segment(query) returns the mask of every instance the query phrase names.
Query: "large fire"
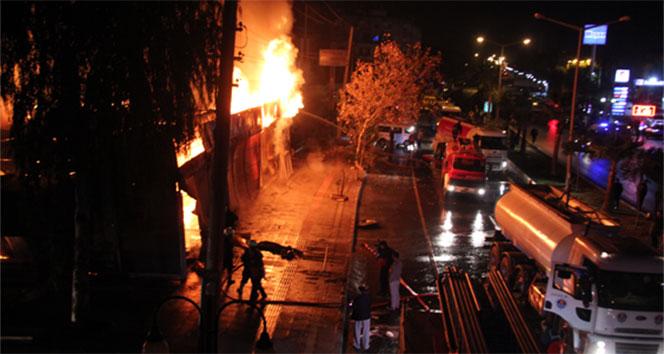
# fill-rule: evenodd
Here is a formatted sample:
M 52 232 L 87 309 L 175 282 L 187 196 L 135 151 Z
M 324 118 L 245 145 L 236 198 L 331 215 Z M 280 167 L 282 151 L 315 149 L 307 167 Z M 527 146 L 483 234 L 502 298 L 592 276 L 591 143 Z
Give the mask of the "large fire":
M 267 103 L 279 101 L 279 114 L 262 110 L 261 122 L 263 127 L 268 127 L 279 118 L 293 118 L 303 106 L 302 95 L 299 88 L 303 83 L 302 72 L 295 65 L 297 51 L 288 34 L 292 22 L 289 4 L 285 2 L 260 2 L 244 1 L 240 3 L 242 20 L 245 25 L 247 48 L 242 50 L 246 54 L 242 64 L 236 63 L 232 79 L 236 85 L 232 92 L 231 113 L 237 113 L 250 108 L 262 106 Z M 196 201 L 183 191 L 183 206 L 185 230 L 185 246 L 187 250 L 200 246 L 200 232 L 195 211 Z M 205 150 L 199 136 L 184 152 L 177 155 L 179 167 Z M 238 36 L 241 42 L 243 36 Z
M 293 118 L 303 106 L 302 96 L 298 89 L 302 82 L 301 72 L 294 65 L 297 51 L 288 37 L 283 35 L 278 38 L 272 40 L 263 53 L 263 64 L 260 70 L 260 79 L 256 89 L 252 89 L 250 82 L 239 67 L 234 67 L 234 81 L 238 85 L 233 88 L 231 109 L 232 113 L 237 113 L 247 109 L 260 106 L 266 103 L 277 101 L 281 104 L 281 118 Z M 262 122 L 263 127 L 269 126 L 276 118 L 265 112 Z

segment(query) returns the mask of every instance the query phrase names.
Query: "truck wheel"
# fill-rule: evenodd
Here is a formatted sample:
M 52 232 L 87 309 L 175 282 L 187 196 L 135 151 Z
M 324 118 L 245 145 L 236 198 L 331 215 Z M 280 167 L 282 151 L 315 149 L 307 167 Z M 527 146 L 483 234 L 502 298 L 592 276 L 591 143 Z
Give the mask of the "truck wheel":
M 514 291 L 518 293 L 519 295 L 523 296 L 527 295 L 528 288 L 530 284 L 530 277 L 527 271 L 522 269 L 516 274 L 514 284 Z
M 511 261 L 508 257 L 503 257 L 500 263 L 500 271 L 504 279 L 508 286 L 509 287 L 511 288 L 513 284 L 512 273 L 513 273 L 513 269 Z
M 499 269 L 500 259 L 501 250 L 499 245 L 495 243 L 490 252 L 489 259 L 489 265 L 490 271 L 495 271 Z

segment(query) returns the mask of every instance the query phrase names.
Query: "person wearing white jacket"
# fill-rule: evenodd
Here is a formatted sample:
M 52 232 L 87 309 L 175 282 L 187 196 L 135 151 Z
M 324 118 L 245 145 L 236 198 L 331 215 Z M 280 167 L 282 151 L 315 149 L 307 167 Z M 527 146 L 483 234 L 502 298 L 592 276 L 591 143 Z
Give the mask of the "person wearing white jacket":
M 395 311 L 399 309 L 400 305 L 400 284 L 402 269 L 402 264 L 399 258 L 399 252 L 394 251 L 392 255 L 393 258 L 393 262 L 390 268 L 389 282 L 390 294 L 390 304 L 389 309 Z

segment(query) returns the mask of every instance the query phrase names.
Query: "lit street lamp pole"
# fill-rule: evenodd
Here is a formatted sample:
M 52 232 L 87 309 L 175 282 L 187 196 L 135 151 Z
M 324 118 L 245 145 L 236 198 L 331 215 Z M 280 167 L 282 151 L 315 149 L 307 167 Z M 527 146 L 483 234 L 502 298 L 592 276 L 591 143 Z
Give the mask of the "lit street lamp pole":
M 578 82 L 578 75 L 580 58 L 580 54 L 584 31 L 588 29 L 630 20 L 629 16 L 623 16 L 616 20 L 586 27 L 573 25 L 557 20 L 549 18 L 538 13 L 534 14 L 535 19 L 545 20 L 578 31 L 578 39 L 575 70 L 571 103 L 570 124 L 568 141 L 571 145 L 573 141 L 573 134 L 575 111 L 577 86 Z M 567 195 L 567 201 L 569 199 L 571 175 L 572 153 L 568 153 L 567 157 L 565 186 L 565 192 Z
M 522 41 L 505 44 L 500 43 L 487 39 L 481 36 L 477 38 L 477 42 L 482 43 L 486 41 L 499 46 L 501 48 L 499 60 L 498 79 L 498 94 L 499 96 L 502 84 L 502 80 L 503 64 L 505 61 L 504 55 L 504 51 L 505 47 L 508 47 L 513 45 L 520 44 L 528 45 L 531 41 L 528 37 Z M 496 112 L 495 119 L 498 120 L 500 115 L 500 100 L 498 99 L 496 103 Z

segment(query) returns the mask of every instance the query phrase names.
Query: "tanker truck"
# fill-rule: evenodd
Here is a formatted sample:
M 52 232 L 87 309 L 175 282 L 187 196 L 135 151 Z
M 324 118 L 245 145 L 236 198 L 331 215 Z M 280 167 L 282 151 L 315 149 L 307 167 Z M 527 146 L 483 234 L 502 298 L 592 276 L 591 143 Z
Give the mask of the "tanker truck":
M 637 239 L 621 236 L 619 223 L 603 213 L 574 198 L 565 196 L 561 190 L 545 185 L 512 185 L 509 191 L 498 200 L 495 207 L 496 236 L 489 254 L 489 266 L 492 271 L 499 271 L 517 298 L 524 299 L 560 333 L 566 352 L 603 353 L 663 353 L 663 273 L 664 260 L 657 252 Z

